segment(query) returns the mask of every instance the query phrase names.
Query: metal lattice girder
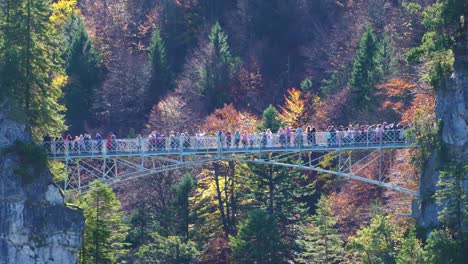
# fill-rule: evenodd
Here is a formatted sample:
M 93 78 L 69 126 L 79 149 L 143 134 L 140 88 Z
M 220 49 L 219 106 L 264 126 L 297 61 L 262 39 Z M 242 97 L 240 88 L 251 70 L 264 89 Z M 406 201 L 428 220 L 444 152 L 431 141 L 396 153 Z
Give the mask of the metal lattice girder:
M 215 157 L 203 157 L 205 158 L 194 160 L 189 160 L 175 163 L 168 161 L 168 165 L 153 167 L 152 162 L 143 162 L 139 164 L 126 160 L 122 158 L 109 160 L 102 160 L 103 164 L 102 165 L 103 169 L 100 174 L 96 172 L 84 167 L 85 162 L 78 160 L 67 160 L 66 164 L 68 175 L 64 185 L 64 190 L 70 189 L 80 193 L 85 193 L 92 184 L 91 182 L 96 179 L 107 182 L 110 185 L 117 184 L 129 180 L 150 176 L 156 174 L 184 168 L 185 167 L 201 164 L 215 160 Z M 106 164 L 111 164 L 109 167 L 105 168 Z M 117 166 L 122 167 L 117 171 Z M 114 168 L 116 172 L 114 173 Z
M 381 175 L 379 175 L 379 180 L 375 180 L 357 175 L 357 173 L 371 164 L 383 158 L 383 151 L 377 150 L 364 155 L 360 159 L 353 163 L 351 161 L 351 153 L 349 150 L 348 152 L 349 168 L 346 170 L 339 169 L 335 171 L 335 170 L 321 168 L 317 166 L 304 164 L 299 164 L 284 162 L 280 162 L 274 159 L 256 159 L 254 155 L 236 155 L 224 156 L 219 159 L 223 160 L 260 164 L 264 164 L 287 167 L 296 169 L 307 170 L 330 174 L 371 184 L 386 188 L 392 190 L 397 191 L 416 196 L 419 196 L 419 192 L 385 182 Z M 316 158 L 319 159 L 331 153 L 326 153 Z M 382 167 L 379 165 L 379 174 L 382 174 Z M 359 166 L 359 169 L 354 170 L 351 168 Z M 335 154 L 339 155 L 340 151 Z

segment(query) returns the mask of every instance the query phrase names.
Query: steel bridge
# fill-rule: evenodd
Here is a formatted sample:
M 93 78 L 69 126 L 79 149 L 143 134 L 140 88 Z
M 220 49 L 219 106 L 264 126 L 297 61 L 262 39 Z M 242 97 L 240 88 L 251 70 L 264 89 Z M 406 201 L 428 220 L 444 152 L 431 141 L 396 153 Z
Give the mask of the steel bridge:
M 240 137 L 220 135 L 214 136 L 178 136 L 124 139 L 111 138 L 102 140 L 88 139 L 69 141 L 52 141 L 42 143 L 48 154 L 49 159 L 61 162 L 65 165 L 66 178 L 63 183 L 63 190 L 74 190 L 80 193 L 86 192 L 92 180 L 99 179 L 113 185 L 126 181 L 156 174 L 217 161 L 231 161 L 289 167 L 289 168 L 330 174 L 375 185 L 419 197 L 418 191 L 402 187 L 390 181 L 388 166 L 389 153 L 393 150 L 415 147 L 413 140 L 404 137 L 404 130 L 384 130 L 386 131 L 334 132 L 322 132 L 295 134 L 252 134 Z M 370 166 L 378 167 L 378 175 L 372 179 L 360 175 L 365 168 Z M 335 168 L 322 168 L 320 161 L 327 156 L 335 160 Z

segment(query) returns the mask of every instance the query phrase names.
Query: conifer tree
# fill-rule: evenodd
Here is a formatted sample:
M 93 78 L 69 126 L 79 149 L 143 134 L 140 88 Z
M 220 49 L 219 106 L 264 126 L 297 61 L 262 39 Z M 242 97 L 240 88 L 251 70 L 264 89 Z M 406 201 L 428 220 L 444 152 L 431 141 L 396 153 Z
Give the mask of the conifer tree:
M 90 190 L 80 200 L 79 205 L 83 210 L 86 227 L 82 247 L 80 251 L 80 263 L 115 263 L 118 257 L 126 253 L 124 241 L 126 237 L 128 228 L 122 221 L 123 212 L 120 211 L 120 203 L 116 198 L 112 189 L 97 180 L 93 182 Z
M 447 169 L 440 172 L 439 180 L 437 186 L 439 187 L 434 196 L 438 205 L 442 207 L 442 209 L 439 213 L 439 221 L 457 230 L 458 235 L 462 235 L 464 226 L 468 225 L 467 213 L 468 203 L 468 195 L 465 191 L 464 184 L 468 179 L 468 166 L 458 162 L 447 165 Z
M 62 95 L 62 88 L 67 80 L 62 67 L 62 62 L 60 58 L 62 52 L 60 48 L 62 37 L 60 30 L 62 25 L 51 19 L 55 7 L 60 5 L 52 5 L 52 1 L 46 0 L 20 0 L 18 1 L 8 1 L 4 23 L 3 46 L 2 52 L 5 63 L 0 73 L 0 87 L 4 94 L 13 99 L 21 106 L 26 114 L 33 129 L 33 134 L 36 138 L 46 133 L 55 134 L 65 129 L 63 114 L 65 109 L 59 102 Z
M 398 251 L 396 258 L 396 264 L 417 264 L 422 263 L 422 258 L 423 250 L 421 241 L 417 239 L 417 238 L 413 230 L 409 230 L 403 239 L 401 243 L 401 247 Z
M 185 174 L 182 178 L 180 182 L 175 189 L 175 197 L 174 202 L 176 217 L 180 222 L 178 232 L 182 238 L 186 241 L 188 241 L 189 237 L 190 209 L 189 204 L 189 196 L 191 192 L 192 192 L 196 185 L 195 181 L 190 174 Z
M 380 66 L 378 70 L 381 72 L 377 72 L 386 80 L 388 80 L 392 75 L 395 70 L 395 54 L 393 46 L 390 38 L 387 32 L 383 32 L 381 35 L 380 40 L 378 43 L 379 50 L 378 59 Z
M 304 200 L 313 195 L 315 191 L 315 182 L 308 179 L 306 175 L 302 174 L 300 170 L 291 170 L 287 168 L 274 167 L 271 165 L 249 165 L 250 171 L 247 175 L 249 179 L 255 187 L 252 191 L 256 201 L 260 202 L 261 206 L 267 209 L 267 212 L 276 217 L 280 223 L 289 224 L 294 222 L 297 215 L 303 216 L 307 214 L 308 207 Z
M 394 261 L 394 257 L 396 253 L 396 247 L 400 242 L 402 238 L 402 234 L 396 225 L 392 222 L 392 218 L 390 216 L 378 215 L 371 220 L 370 226 L 365 226 L 356 232 L 356 235 L 350 238 L 347 245 L 348 249 L 354 250 L 359 254 L 363 261 L 363 263 L 371 264 L 372 263 L 390 263 Z
M 233 263 L 239 263 L 246 264 L 250 263 L 267 264 L 284 263 L 285 245 L 280 236 L 276 221 L 275 221 L 273 216 L 268 215 L 265 211 L 258 209 L 249 212 L 247 219 L 244 222 L 240 224 L 238 235 L 231 238 L 231 244 Z
M 85 122 L 90 120 L 90 110 L 95 93 L 95 87 L 100 82 L 101 78 L 102 69 L 100 61 L 100 57 L 89 37 L 83 20 L 78 14 L 74 14 L 71 18 L 66 29 L 68 37 L 69 46 L 65 54 L 66 71 L 69 78 L 68 83 L 64 89 L 65 95 L 64 97 L 67 108 L 66 115 L 68 123 L 70 127 L 70 131 L 77 133 L 82 133 L 85 127 Z
M 379 81 L 380 76 L 377 63 L 378 55 L 378 42 L 371 26 L 368 26 L 366 31 L 362 37 L 357 51 L 350 82 L 351 88 L 351 100 L 354 108 L 367 108 L 368 105 L 373 98 L 374 87 L 375 83 Z
M 336 228 L 335 229 L 336 221 L 332 213 L 329 201 L 323 196 L 322 197 L 317 204 L 316 214 L 312 218 L 311 224 L 305 225 L 299 228 L 300 235 L 296 242 L 300 248 L 300 252 L 295 259 L 298 263 L 339 263 L 343 256 L 344 251 L 343 242 L 340 237 Z
M 200 92 L 206 98 L 208 110 L 210 112 L 215 109 L 223 107 L 224 103 L 229 103 L 230 83 L 231 79 L 235 74 L 237 70 L 237 66 L 239 62 L 239 58 L 233 57 L 231 54 L 227 34 L 222 29 L 219 23 L 215 23 L 211 29 L 211 32 L 209 36 L 208 53 L 209 57 L 206 64 L 198 70 L 200 77 L 197 85 Z
M 424 247 L 423 255 L 423 259 L 422 263 L 429 264 L 452 263 L 457 264 L 461 264 L 466 262 L 467 243 L 466 237 L 464 241 L 462 240 L 457 240 L 453 235 L 451 231 L 447 229 L 443 230 L 434 230 L 430 233 L 428 238 Z
M 149 49 L 149 55 L 152 67 L 151 74 L 151 81 L 149 89 L 147 94 L 148 102 L 148 107 L 151 108 L 161 96 L 171 88 L 172 82 L 172 73 L 166 58 L 166 49 L 164 41 L 161 37 L 159 29 L 155 29 L 153 33 Z
M 278 112 L 274 106 L 270 104 L 264 111 L 262 117 L 262 122 L 259 128 L 261 130 L 270 128 L 273 133 L 276 133 L 279 129 L 282 123 L 282 121 L 278 116 Z
M 152 242 L 141 246 L 136 254 L 138 262 L 136 263 L 147 264 L 192 264 L 199 263 L 199 258 L 200 252 L 196 248 L 196 244 L 192 241 L 187 241 L 185 242 L 177 236 L 172 236 L 164 237 L 155 232 L 151 234 L 153 240 Z

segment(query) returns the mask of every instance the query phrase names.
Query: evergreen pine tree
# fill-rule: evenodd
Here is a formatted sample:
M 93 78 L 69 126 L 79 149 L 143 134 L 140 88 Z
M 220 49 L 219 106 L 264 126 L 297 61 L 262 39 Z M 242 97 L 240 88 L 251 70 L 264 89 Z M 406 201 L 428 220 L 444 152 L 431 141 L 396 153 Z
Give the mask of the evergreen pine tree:
M 284 263 L 285 245 L 280 236 L 276 222 L 273 216 L 268 215 L 264 210 L 257 209 L 249 212 L 247 219 L 242 223 L 240 225 L 237 237 L 232 237 L 230 243 L 232 251 L 233 263 L 237 263 L 248 264 L 252 263 L 263 264 L 267 264 Z
M 396 247 L 400 242 L 402 238 L 402 234 L 399 232 L 398 228 L 391 220 L 391 216 L 378 215 L 371 219 L 371 222 L 369 226 L 365 226 L 356 232 L 356 235 L 350 238 L 347 246 L 349 249 L 354 250 L 359 254 L 363 261 L 363 263 L 371 264 L 372 263 L 393 263 L 396 253 Z
M 171 236 L 165 237 L 161 236 L 157 233 L 151 233 L 153 240 L 152 242 L 141 246 L 136 254 L 138 262 L 136 263 L 147 264 L 192 264 L 199 263 L 199 258 L 200 252 L 196 248 L 196 244 L 192 241 L 185 242 L 177 236 Z
M 300 234 L 296 242 L 301 250 L 295 259 L 299 263 L 339 263 L 343 256 L 344 250 L 342 241 L 338 232 L 335 228 L 336 222 L 332 213 L 330 205 L 326 198 L 323 195 L 317 204 L 316 214 L 312 218 L 312 223 L 307 225 L 302 226 L 299 228 Z
M 373 98 L 374 85 L 379 81 L 379 72 L 377 63 L 378 55 L 378 45 L 376 37 L 371 26 L 368 26 L 366 31 L 362 37 L 357 51 L 350 82 L 351 88 L 351 100 L 354 108 L 362 109 L 367 107 Z
M 149 89 L 147 94 L 148 102 L 148 108 L 152 107 L 160 97 L 170 89 L 172 84 L 172 73 L 166 58 L 166 49 L 165 44 L 161 37 L 159 29 L 155 29 L 152 36 L 151 42 L 149 48 L 149 55 L 151 63 L 152 68 L 151 73 L 151 81 Z
M 418 240 L 414 232 L 411 230 L 406 234 L 401 243 L 401 247 L 398 251 L 396 258 L 396 264 L 417 264 L 422 263 L 422 256 L 423 250 L 421 241 Z
M 211 29 L 208 48 L 209 54 L 209 58 L 206 65 L 202 66 L 198 71 L 200 75 L 197 85 L 200 92 L 206 98 L 208 111 L 210 112 L 217 108 L 222 108 L 224 104 L 229 103 L 230 83 L 231 78 L 236 74 L 239 59 L 231 55 L 227 34 L 222 29 L 219 23 L 215 23 Z
M 423 256 L 423 263 L 428 264 L 461 264 L 466 262 L 467 242 L 465 237 L 465 241 L 455 239 L 451 231 L 446 229 L 447 230 L 434 230 L 430 233 L 428 238 L 424 247 Z
M 189 198 L 190 194 L 196 186 L 195 180 L 193 178 L 190 174 L 185 174 L 182 178 L 180 182 L 175 189 L 175 197 L 174 202 L 175 210 L 177 217 L 175 218 L 179 220 L 179 227 L 177 231 L 184 240 L 184 241 L 188 241 L 189 237 L 190 210 L 189 203 Z
M 62 88 L 67 80 L 62 67 L 60 44 L 63 38 L 59 31 L 61 27 L 53 22 L 50 18 L 53 12 L 50 0 L 20 0 L 16 1 L 8 1 L 4 22 L 3 45 L 2 56 L 5 62 L 0 75 L 0 89 L 4 94 L 13 99 L 23 108 L 33 129 L 33 134 L 36 138 L 46 133 L 57 134 L 65 129 L 63 113 L 65 109 L 59 102 L 62 95 Z
M 458 236 L 462 234 L 464 229 L 468 224 L 467 214 L 468 202 L 468 195 L 465 191 L 464 184 L 468 179 L 468 166 L 459 162 L 448 165 L 446 169 L 440 172 L 439 180 L 437 186 L 439 187 L 434 196 L 438 205 L 442 207 L 442 209 L 439 213 L 439 221 L 457 230 Z
M 66 29 L 68 37 L 69 46 L 65 53 L 66 71 L 69 77 L 69 81 L 64 89 L 65 95 L 64 97 L 67 108 L 66 117 L 72 133 L 82 133 L 85 127 L 85 123 L 90 120 L 90 111 L 95 93 L 95 87 L 100 82 L 102 71 L 100 61 L 100 57 L 93 45 L 86 30 L 83 20 L 78 14 L 74 14 L 71 18 Z
M 253 191 L 256 201 L 260 202 L 263 207 L 281 223 L 288 224 L 295 222 L 297 216 L 303 216 L 307 214 L 308 207 L 305 201 L 315 193 L 315 181 L 310 181 L 307 177 L 298 170 L 291 171 L 289 168 L 277 167 L 270 165 L 249 165 L 250 173 L 248 173 L 249 180 L 257 186 Z
M 112 189 L 97 180 L 92 183 L 92 187 L 86 194 L 81 197 L 79 205 L 83 210 L 86 227 L 82 247 L 80 253 L 80 263 L 115 263 L 118 257 L 126 253 L 124 240 L 126 237 L 128 228 L 122 221 L 123 212 L 120 211 L 120 203 L 116 198 Z
M 270 128 L 273 133 L 276 133 L 279 129 L 281 127 L 282 121 L 278 116 L 278 112 L 274 106 L 270 104 L 264 111 L 262 117 L 262 122 L 259 128 L 261 130 Z
M 381 36 L 379 43 L 378 41 L 379 52 L 378 59 L 380 66 L 376 69 L 378 70 L 377 74 L 379 74 L 386 80 L 390 79 L 395 70 L 395 54 L 393 46 L 390 38 L 387 32 L 383 32 Z

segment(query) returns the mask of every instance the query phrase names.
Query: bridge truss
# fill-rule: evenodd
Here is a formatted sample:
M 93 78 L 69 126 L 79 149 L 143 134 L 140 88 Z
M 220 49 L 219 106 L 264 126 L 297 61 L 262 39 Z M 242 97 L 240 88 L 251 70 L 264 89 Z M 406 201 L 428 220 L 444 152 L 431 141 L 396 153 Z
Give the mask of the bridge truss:
M 98 179 L 106 182 L 110 185 L 115 185 L 129 180 L 151 176 L 156 174 L 198 166 L 211 162 L 230 161 L 286 167 L 293 169 L 329 174 L 378 186 L 419 197 L 419 192 L 401 186 L 397 183 L 390 181 L 389 170 L 391 163 L 393 150 L 413 147 L 409 141 L 401 136 L 401 131 L 384 133 L 379 139 L 370 134 L 362 134 L 360 140 L 347 141 L 343 138 L 330 140 L 328 135 L 317 132 L 313 142 L 309 141 L 306 135 L 284 141 L 277 135 L 273 135 L 272 141 L 266 142 L 259 136 L 246 146 L 234 141 L 227 143 L 225 139 L 217 137 L 204 137 L 202 141 L 198 138 L 190 137 L 183 139 L 177 139 L 178 144 L 173 144 L 174 139 L 163 140 L 164 145 L 160 145 L 138 139 L 116 139 L 112 141 L 91 141 L 81 145 L 73 145 L 69 142 L 53 142 L 54 146 L 49 145 L 45 146 L 49 153 L 49 158 L 61 162 L 65 165 L 66 179 L 63 183 L 63 190 L 71 190 L 79 194 L 87 191 L 93 180 Z M 373 179 L 362 176 L 364 171 L 371 167 L 378 170 L 378 174 Z M 326 157 L 333 160 L 335 165 L 324 167 L 321 161 Z

